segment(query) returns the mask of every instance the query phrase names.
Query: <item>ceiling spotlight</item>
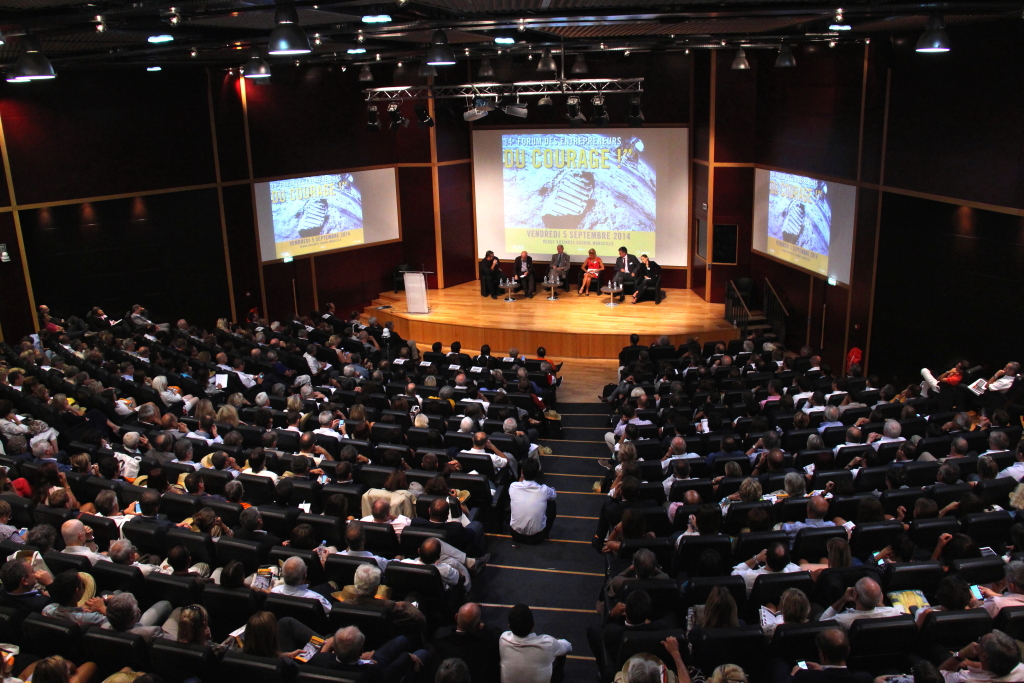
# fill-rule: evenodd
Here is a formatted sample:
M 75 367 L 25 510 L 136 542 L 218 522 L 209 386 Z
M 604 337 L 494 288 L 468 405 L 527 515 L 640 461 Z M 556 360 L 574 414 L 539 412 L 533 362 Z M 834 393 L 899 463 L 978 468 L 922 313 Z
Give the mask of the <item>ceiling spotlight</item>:
M 365 41 L 365 37 L 362 32 L 362 30 L 359 30 L 356 39 L 358 43 L 362 43 Z
M 250 50 L 248 62 L 243 66 L 242 73 L 243 77 L 256 79 L 261 78 L 267 78 L 271 76 L 270 64 L 262 57 L 258 48 L 252 47 Z
M 781 68 L 794 67 L 796 66 L 796 62 L 790 44 L 783 44 L 780 49 L 780 51 L 775 62 L 775 67 Z
M 158 44 L 163 43 L 170 42 L 174 40 L 173 36 L 169 34 L 159 34 L 157 35 L 152 35 L 147 38 L 148 42 L 154 44 Z
M 381 61 L 381 57 L 380 53 L 376 53 L 375 57 L 375 61 Z
M 574 63 L 571 70 L 572 74 L 589 74 L 589 68 L 582 53 L 576 55 Z
M 685 49 L 685 54 L 690 54 L 690 49 L 688 48 Z
M 641 109 L 641 97 L 631 97 L 627 119 L 628 125 L 631 127 L 642 127 L 644 120 L 644 116 Z
M 507 115 L 522 118 L 527 118 L 528 114 L 528 105 L 524 103 L 516 102 L 504 107 L 501 110 Z
M 518 31 L 521 32 L 525 32 L 526 28 L 525 19 L 520 19 L 519 22 L 518 27 Z
M 580 101 L 577 96 L 571 96 L 566 99 L 567 113 L 567 118 L 571 127 L 578 127 L 583 125 L 587 120 L 581 111 Z
M 487 116 L 489 112 L 487 109 L 474 106 L 469 106 L 463 114 L 464 120 L 468 122 L 475 121 Z
M 743 48 L 739 48 L 730 67 L 735 70 L 749 70 L 750 66 L 745 55 Z
M 830 40 L 829 43 L 829 47 L 832 48 L 836 47 L 837 43 L 838 42 L 834 40 Z
M 358 79 L 362 82 L 371 82 L 374 80 L 373 75 L 370 69 L 369 65 L 364 64 L 361 69 Z
M 380 123 L 376 105 L 369 105 L 367 109 L 367 130 L 370 132 L 378 132 L 380 129 Z
M 393 78 L 397 78 L 396 79 L 404 77 L 406 74 L 406 70 L 402 62 L 398 62 L 393 72 Z
M 0 45 L 4 45 L 5 43 L 6 42 L 2 32 L 0 32 Z
M 297 12 L 294 6 L 290 4 L 278 6 L 275 12 L 275 27 L 270 36 L 268 48 L 268 53 L 272 55 L 290 55 L 311 53 L 311 49 L 308 38 L 299 25 Z
M 107 27 L 105 21 L 101 15 L 97 15 L 95 18 L 95 30 L 98 32 L 102 32 L 106 31 Z
M 172 26 L 176 26 L 180 23 L 181 19 L 179 13 L 173 13 L 168 16 L 168 21 Z
M 50 79 L 55 78 L 55 72 L 50 62 L 42 52 L 41 44 L 35 35 L 25 35 L 22 39 L 23 52 L 18 58 L 13 68 L 8 70 L 6 81 L 11 82 L 19 82 Z
M 433 35 L 432 40 L 432 45 L 428 50 L 426 56 L 426 63 L 434 66 L 455 64 L 456 61 L 454 53 L 449 45 L 445 31 L 441 30 L 437 30 Z
M 157 72 L 162 70 L 163 69 L 159 66 L 149 66 L 151 67 L 147 67 L 147 71 L 150 72 Z
M 551 55 L 550 49 L 545 48 L 539 61 L 537 67 L 537 71 L 542 72 L 548 71 L 552 72 L 557 71 L 557 66 L 555 61 Z
M 425 63 L 421 65 L 419 72 L 419 76 L 424 77 L 434 77 L 438 75 L 436 69 L 432 64 Z
M 829 28 L 832 31 L 848 31 L 852 30 L 852 26 L 848 24 L 836 22 L 830 25 Z
M 393 102 L 388 105 L 387 111 L 391 120 L 390 129 L 394 130 L 397 126 L 408 127 L 409 123 L 408 119 L 404 117 L 397 102 Z
M 190 51 L 190 57 L 195 58 L 199 55 L 198 54 L 197 48 L 193 47 Z
M 630 50 L 626 49 L 623 56 L 625 57 L 629 57 L 630 55 Z
M 916 46 L 916 51 L 928 53 L 939 52 L 946 52 L 950 51 L 950 42 L 941 16 L 934 14 L 927 19 L 926 29 L 919 39 Z
M 609 118 L 605 104 L 603 95 L 599 94 L 590 99 L 593 109 L 592 122 L 601 128 L 609 123 Z
M 419 123 L 426 128 L 433 127 L 435 122 L 429 113 L 426 105 L 422 104 L 417 104 L 414 108 Z
M 530 61 L 534 60 L 533 59 L 533 54 L 531 53 L 530 52 L 527 56 L 527 60 Z
M 294 62 L 295 66 L 297 67 L 301 66 L 301 61 L 298 59 L 297 58 Z
M 516 40 L 515 36 L 511 33 L 507 32 L 501 32 L 496 34 L 494 40 L 495 43 L 501 45 L 508 45 L 515 44 Z
M 482 79 L 487 78 L 495 78 L 495 72 L 489 60 L 489 59 L 482 59 L 478 74 L 478 78 Z
M 600 47 L 602 50 L 606 49 L 606 45 L 603 41 L 601 44 L 600 42 Z
M 319 33 L 315 33 L 314 36 L 314 44 L 318 46 L 322 45 L 322 40 Z
M 355 48 L 351 48 L 347 49 L 347 54 L 363 54 L 366 52 L 365 48 L 359 47 Z
M 553 106 L 553 99 L 549 96 L 546 95 L 538 101 L 538 108 L 548 112 Z
M 380 24 L 392 22 L 392 17 L 387 14 L 378 14 L 376 15 L 366 15 L 362 17 L 362 22 L 368 24 Z

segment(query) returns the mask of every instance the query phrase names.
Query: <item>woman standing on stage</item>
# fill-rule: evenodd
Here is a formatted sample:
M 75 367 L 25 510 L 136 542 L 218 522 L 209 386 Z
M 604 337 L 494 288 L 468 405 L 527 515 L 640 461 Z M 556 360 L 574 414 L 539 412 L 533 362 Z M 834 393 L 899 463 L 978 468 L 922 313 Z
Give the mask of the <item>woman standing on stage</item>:
M 595 249 L 590 249 L 588 253 L 588 257 L 583 265 L 583 278 L 581 287 L 578 293 L 580 296 L 584 295 L 589 296 L 589 284 L 592 279 L 599 277 L 604 267 L 602 260 L 596 255 Z

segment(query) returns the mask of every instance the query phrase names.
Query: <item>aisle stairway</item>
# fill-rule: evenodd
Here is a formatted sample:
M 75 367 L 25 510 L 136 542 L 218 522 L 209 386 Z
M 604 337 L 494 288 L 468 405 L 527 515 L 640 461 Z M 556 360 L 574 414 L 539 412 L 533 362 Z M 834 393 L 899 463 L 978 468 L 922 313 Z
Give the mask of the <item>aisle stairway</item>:
M 537 632 L 569 640 L 574 649 L 566 663 L 565 682 L 592 681 L 597 677 L 596 665 L 585 638 L 586 627 L 599 621 L 595 608 L 603 580 L 606 560 L 590 546 L 605 495 L 590 492 L 604 471 L 595 461 L 609 456 L 603 440 L 608 421 L 607 407 L 602 404 L 559 404 L 565 439 L 559 440 L 542 440 L 540 444 L 552 449 L 552 455 L 542 456 L 542 482 L 558 490 L 558 516 L 549 540 L 540 545 L 514 548 L 506 525 L 501 534 L 489 536 L 488 549 L 492 554 L 491 563 L 485 570 L 486 580 L 474 589 L 474 599 L 483 604 L 485 622 L 502 630 L 507 630 L 507 608 L 518 603 L 526 603 L 533 609 Z

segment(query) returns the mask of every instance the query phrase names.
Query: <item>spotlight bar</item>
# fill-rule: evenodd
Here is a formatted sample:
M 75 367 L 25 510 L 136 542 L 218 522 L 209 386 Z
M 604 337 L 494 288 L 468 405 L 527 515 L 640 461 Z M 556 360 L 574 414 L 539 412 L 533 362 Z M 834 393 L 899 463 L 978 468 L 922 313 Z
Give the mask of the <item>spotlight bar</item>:
M 618 94 L 638 94 L 643 92 L 643 77 L 630 79 L 597 79 L 530 81 L 506 83 L 500 84 L 480 83 L 449 86 L 445 85 L 425 86 L 396 86 L 364 89 L 367 102 L 399 100 L 467 98 L 471 99 L 479 96 L 600 94 L 604 96 Z

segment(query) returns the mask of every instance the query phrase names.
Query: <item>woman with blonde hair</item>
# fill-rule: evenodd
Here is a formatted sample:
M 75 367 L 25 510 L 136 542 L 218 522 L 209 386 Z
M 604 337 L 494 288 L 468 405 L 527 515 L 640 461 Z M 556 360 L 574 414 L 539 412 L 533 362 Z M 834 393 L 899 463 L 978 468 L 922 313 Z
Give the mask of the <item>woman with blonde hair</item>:
M 60 656 L 55 655 L 37 661 L 28 667 L 20 674 L 21 680 L 31 679 L 35 683 L 88 683 L 95 675 L 97 671 L 97 665 L 93 662 L 87 662 L 78 666 Z
M 203 606 L 194 604 L 181 608 L 177 616 L 177 635 L 176 639 L 178 643 L 205 645 L 211 641 L 211 632 L 209 626 L 209 618 L 207 610 Z M 170 618 L 174 620 L 174 615 Z
M 169 386 L 167 378 L 163 375 L 159 375 L 152 380 L 151 386 L 158 394 L 161 400 L 167 408 L 172 408 L 175 404 L 182 403 L 183 409 L 187 414 L 200 399 L 191 395 L 186 395 L 182 396 L 178 388 Z
M 746 477 L 741 483 L 737 492 L 729 495 L 728 498 L 733 501 L 748 502 L 755 502 L 760 501 L 762 494 L 762 487 L 758 480 L 751 477 Z
M 235 407 L 225 403 L 218 410 L 216 414 L 216 422 L 227 424 L 233 427 L 237 427 L 240 423 L 237 411 Z
M 197 420 L 207 416 L 215 420 L 216 420 L 216 411 L 213 406 L 212 401 L 204 398 L 199 400 L 196 404 L 194 410 L 193 417 Z
M 603 262 L 597 255 L 595 249 L 591 248 L 588 252 L 588 257 L 582 265 L 583 277 L 580 289 L 577 294 L 589 296 L 590 290 L 589 286 L 592 279 L 599 278 L 604 268 Z
M 726 586 L 714 586 L 709 593 L 704 606 L 697 615 L 694 626 L 686 636 L 692 642 L 703 629 L 720 628 L 736 628 L 741 625 L 738 615 L 737 603 Z
M 708 679 L 708 683 L 748 683 L 748 678 L 745 672 L 740 666 L 733 664 L 725 664 L 717 667 L 710 678 Z

